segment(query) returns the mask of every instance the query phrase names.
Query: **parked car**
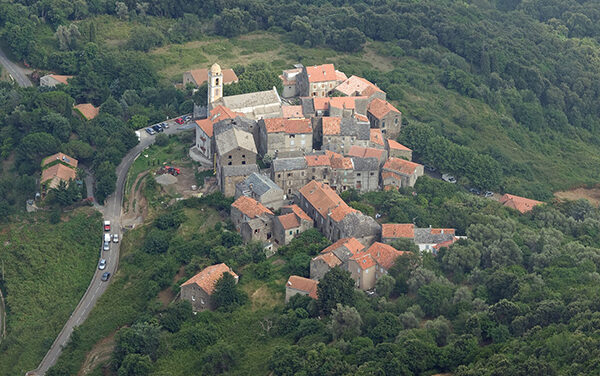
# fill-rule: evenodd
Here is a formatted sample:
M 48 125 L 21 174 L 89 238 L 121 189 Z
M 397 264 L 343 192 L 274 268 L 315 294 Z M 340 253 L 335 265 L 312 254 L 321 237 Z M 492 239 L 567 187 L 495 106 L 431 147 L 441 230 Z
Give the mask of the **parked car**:
M 166 129 L 170 128 L 169 127 L 168 123 L 164 122 L 160 124 L 161 126 L 162 127 Z
M 479 189 L 473 187 L 469 189 L 469 192 L 476 195 L 480 195 L 481 193 Z
M 424 165 L 425 170 L 429 171 L 430 172 L 435 172 L 437 170 L 434 166 L 428 165 Z
M 145 129 L 148 134 L 150 135 L 154 135 L 156 132 L 150 127 L 149 127 Z
M 152 126 L 153 129 L 158 133 L 158 132 L 162 132 L 164 131 L 161 126 L 157 124 L 157 125 Z
M 111 227 L 110 225 L 110 221 L 104 221 L 104 231 L 110 231 Z
M 484 197 L 489 198 L 489 197 L 493 197 L 494 193 L 490 191 L 486 191 L 484 194 Z
M 108 280 L 110 277 L 111 273 L 109 272 L 104 272 L 102 275 L 101 280 L 104 281 L 108 281 Z
M 192 117 L 189 115 L 184 117 L 184 121 L 186 121 L 186 122 L 191 120 Z
M 113 237 L 113 241 L 114 243 L 118 243 L 119 239 L 119 235 L 118 234 L 114 234 Z
M 104 270 L 106 267 L 106 261 L 105 259 L 101 259 L 98 265 L 99 270 Z
M 109 251 L 110 249 L 110 243 L 106 241 L 103 244 L 103 250 L 105 251 Z
M 104 236 L 104 240 L 102 241 L 106 242 L 110 242 L 111 240 L 111 235 L 109 233 L 105 233 Z
M 448 174 L 442 174 L 442 180 L 443 180 L 450 183 L 454 184 L 458 181 L 452 175 Z
M 184 123 L 184 120 L 182 118 L 178 118 L 174 120 L 176 121 L 175 122 L 180 125 Z

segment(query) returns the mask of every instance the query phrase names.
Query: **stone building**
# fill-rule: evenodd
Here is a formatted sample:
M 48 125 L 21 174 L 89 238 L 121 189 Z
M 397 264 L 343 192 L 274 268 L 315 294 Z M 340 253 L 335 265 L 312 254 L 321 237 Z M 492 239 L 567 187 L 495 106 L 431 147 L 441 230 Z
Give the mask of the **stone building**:
M 266 175 L 254 172 L 241 182 L 236 185 L 235 199 L 241 196 L 251 197 L 265 206 L 274 210 L 279 209 L 283 204 L 283 190 Z
M 205 67 L 200 69 L 196 69 L 184 72 L 183 75 L 183 83 L 184 89 L 189 84 L 197 88 L 204 84 L 208 79 L 208 75 L 209 71 Z M 235 83 L 239 81 L 237 76 L 235 72 L 231 69 L 221 69 L 223 84 L 227 85 L 228 84 Z
M 350 117 L 359 114 L 366 118 L 367 109 L 370 101 L 369 97 L 361 96 L 363 97 L 313 97 L 302 97 L 300 100 L 304 117 L 309 118 L 315 116 Z
M 381 149 L 369 147 L 365 147 L 353 145 L 346 154 L 347 156 L 361 158 L 375 158 L 381 166 L 386 162 L 388 153 L 385 149 Z
M 423 165 L 402 159 L 398 158 L 389 158 L 384 165 L 381 171 L 382 184 L 384 189 L 395 189 L 403 187 L 413 187 L 417 179 L 424 174 L 424 170 Z
M 277 185 L 283 189 L 285 196 L 285 198 L 290 199 L 293 195 L 297 193 L 299 189 L 307 183 L 307 165 L 305 157 L 295 157 L 291 158 L 279 158 L 272 161 L 271 168 L 271 178 Z
M 40 86 L 45 87 L 54 87 L 61 84 L 68 85 L 68 80 L 74 77 L 75 76 L 68 75 L 64 75 L 50 74 L 48 75 L 42 76 L 40 79 Z
M 402 124 L 402 116 L 401 112 L 388 102 L 378 98 L 374 98 L 369 104 L 367 115 L 371 123 L 371 127 L 380 129 L 385 136 L 390 139 L 394 139 L 398 137 Z
M 182 284 L 180 290 L 181 298 L 190 302 L 194 311 L 212 310 L 214 307 L 211 300 L 217 281 L 222 277 L 224 273 L 230 273 L 234 278 L 237 284 L 239 279 L 238 275 L 231 270 L 226 264 L 222 263 L 221 264 L 213 265 L 206 268 Z
M 331 165 L 331 158 L 333 153 L 325 151 L 318 151 L 304 157 L 306 162 L 306 172 L 305 176 L 307 177 L 305 184 L 310 180 L 314 180 L 329 184 L 332 172 Z
M 83 103 L 81 104 L 76 105 L 73 107 L 74 111 L 73 112 L 77 114 L 86 120 L 91 120 L 98 116 L 100 108 L 93 105 L 94 104 L 88 103 Z
M 418 228 L 413 224 L 401 224 L 390 223 L 382 225 L 382 243 L 391 244 L 395 241 L 402 239 L 410 239 L 419 247 L 420 252 L 427 251 L 434 252 L 441 245 L 448 246 L 458 239 L 455 229 L 449 228 Z
M 196 140 L 195 145 L 192 149 L 192 153 L 198 153 L 208 160 L 213 160 L 214 156 L 214 125 L 222 120 L 231 119 L 241 115 L 232 111 L 224 106 L 217 106 L 211 110 L 207 118 L 199 120 L 195 120 L 196 127 L 195 128 L 195 135 Z
M 335 92 L 350 97 L 363 96 L 377 98 L 384 100 L 386 99 L 386 93 L 379 88 L 374 84 L 367 80 L 361 77 L 353 75 L 349 78 L 340 84 L 335 88 Z
M 302 67 L 302 71 L 297 75 L 296 84 L 298 95 L 305 97 L 324 97 L 329 96 L 338 85 L 347 79 L 345 74 L 335 69 L 333 64 L 322 64 L 324 65 L 314 66 Z
M 362 290 L 370 290 L 374 288 L 377 280 L 382 276 L 388 273 L 389 269 L 393 266 L 397 258 L 406 252 L 397 250 L 389 245 L 379 242 L 375 242 L 367 249 L 353 255 L 348 261 L 348 270 L 355 281 L 356 287 Z
M 229 196 L 234 196 L 236 184 L 240 182 L 253 172 L 257 172 L 256 160 L 257 154 L 256 148 L 252 134 L 236 127 L 232 127 L 219 134 L 215 134 L 216 158 L 216 168 L 217 180 L 220 188 L 224 195 Z M 231 168 L 235 166 L 244 166 L 240 168 Z
M 381 149 L 385 149 L 386 147 L 386 139 L 383 134 L 381 130 L 382 129 L 372 128 L 374 129 L 370 129 L 370 141 L 369 146 L 374 148 Z
M 303 295 L 307 295 L 312 298 L 316 300 L 318 299 L 317 289 L 318 281 L 299 276 L 293 275 L 289 277 L 289 278 L 286 284 L 286 291 L 285 302 L 288 302 L 292 296 L 299 294 Z
M 510 194 L 507 193 L 501 197 L 499 201 L 502 205 L 516 210 L 523 214 L 533 210 L 534 207 L 538 205 L 544 204 L 543 202 L 531 199 Z
M 296 205 L 281 207 L 281 215 L 274 217 L 273 222 L 273 231 L 275 243 L 279 246 L 288 244 L 294 237 L 307 230 L 313 227 L 314 224 L 312 219 Z
M 329 240 L 334 242 L 342 238 L 349 237 L 353 237 L 365 244 L 370 244 L 378 239 L 381 231 L 381 227 L 374 219 L 347 205 L 330 186 L 313 180 L 299 190 L 298 200 L 300 208 L 304 210 L 314 221 L 316 226 Z
M 321 251 L 319 255 L 313 258 L 310 263 L 310 278 L 318 280 L 322 278 L 328 271 L 335 267 L 339 267 L 344 270 L 348 270 L 348 259 L 366 247 L 364 245 L 354 238 L 343 238 Z
M 68 185 L 72 181 L 76 179 L 77 173 L 78 160 L 60 152 L 42 159 L 41 166 L 42 172 L 40 180 L 40 185 L 44 191 L 54 188 L 59 188 L 61 181 Z
M 273 217 L 273 213 L 263 205 L 257 201 L 247 196 L 241 196 L 231 205 L 231 217 L 232 221 L 240 233 L 244 242 L 257 241 L 263 243 L 268 249 L 272 240 L 273 232 L 272 227 Z
M 379 182 L 379 161 L 375 158 L 368 157 L 364 158 L 360 157 L 350 157 L 353 165 L 353 188 L 362 193 L 379 190 L 380 187 Z
M 302 71 L 302 64 L 296 64 L 294 69 L 283 70 L 282 75 L 278 76 L 282 81 L 282 97 L 287 98 L 294 97 L 298 95 L 297 84 L 297 80 L 298 76 Z
M 317 136 L 321 135 L 321 150 L 329 150 L 337 153 L 346 154 L 350 149 L 354 145 L 366 147 L 370 145 L 370 128 L 368 123 L 359 121 L 355 116 L 342 118 L 338 117 L 322 117 L 320 121 L 317 132 Z
M 387 150 L 390 157 L 400 158 L 412 161 L 412 150 L 405 146 L 392 139 L 387 139 Z
M 259 147 L 259 152 L 260 156 L 269 155 L 273 157 L 297 156 L 312 151 L 313 132 L 310 119 L 267 118 L 269 119 L 262 119 L 258 121 Z

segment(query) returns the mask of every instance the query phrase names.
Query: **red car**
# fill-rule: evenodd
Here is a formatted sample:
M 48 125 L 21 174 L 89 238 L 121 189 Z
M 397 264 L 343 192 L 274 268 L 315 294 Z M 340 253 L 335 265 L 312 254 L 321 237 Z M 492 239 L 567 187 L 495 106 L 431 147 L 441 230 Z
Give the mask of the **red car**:
M 104 221 L 104 231 L 110 231 L 111 227 L 110 225 L 110 221 Z
M 175 121 L 176 123 L 181 125 L 182 123 L 183 125 L 184 121 L 182 118 L 179 118 L 175 119 Z

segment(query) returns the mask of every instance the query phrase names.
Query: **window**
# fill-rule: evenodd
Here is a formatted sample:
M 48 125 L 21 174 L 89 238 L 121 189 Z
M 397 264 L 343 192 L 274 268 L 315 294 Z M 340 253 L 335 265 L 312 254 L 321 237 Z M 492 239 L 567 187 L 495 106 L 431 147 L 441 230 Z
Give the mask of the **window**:
M 304 176 L 304 171 L 302 171 L 301 176 Z
M 278 174 L 277 177 L 280 178 L 281 178 L 281 174 Z
M 230 155 L 229 154 L 228 159 L 232 159 L 232 156 Z
M 357 173 L 357 177 L 358 175 L 360 178 L 361 174 L 362 173 Z
M 246 161 L 242 161 L 241 164 L 244 165 L 246 164 Z
M 398 118 L 395 118 L 394 120 L 394 124 L 398 124 Z
M 293 231 L 289 231 L 289 235 L 293 235 Z
M 296 142 L 292 139 L 291 141 L 290 139 L 290 145 L 292 145 L 292 147 L 295 143 Z
M 288 173 L 287 176 L 290 177 L 292 176 L 292 173 Z
M 371 171 L 370 176 L 374 176 L 374 172 L 372 172 Z
M 215 85 L 219 85 L 219 78 L 216 78 L 215 81 Z
M 289 138 L 295 138 L 295 135 L 291 134 L 290 133 Z
M 232 162 L 230 161 L 229 160 L 228 165 L 232 165 Z
M 245 155 L 242 155 L 242 158 L 245 158 Z
M 316 168 L 312 168 L 312 172 L 315 172 L 316 170 Z
M 315 180 L 315 176 L 313 175 L 311 179 L 314 180 Z

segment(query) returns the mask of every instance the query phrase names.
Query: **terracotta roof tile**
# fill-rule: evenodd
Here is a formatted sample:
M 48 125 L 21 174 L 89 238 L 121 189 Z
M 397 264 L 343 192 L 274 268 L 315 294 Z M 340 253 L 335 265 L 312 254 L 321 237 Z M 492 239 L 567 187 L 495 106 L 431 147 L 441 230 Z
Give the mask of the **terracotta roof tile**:
M 378 87 L 369 81 L 361 77 L 353 75 L 342 83 L 336 87 L 336 90 L 348 96 L 361 95 L 370 95 L 377 91 L 382 92 Z M 369 94 L 365 93 L 366 89 L 370 89 Z
M 398 250 L 391 246 L 390 245 L 378 242 L 375 242 L 369 247 L 367 251 L 375 260 L 380 266 L 387 270 L 391 268 L 394 264 L 396 258 L 406 253 L 406 252 Z
M 448 247 L 455 243 L 458 239 L 459 238 L 455 237 L 453 239 L 445 241 L 441 243 L 437 244 L 432 247 L 437 250 L 438 250 L 443 247 Z
M 61 152 L 54 154 L 43 159 L 41 163 L 41 167 L 43 168 L 47 165 L 53 162 L 58 160 L 71 166 L 76 169 L 78 165 L 78 160 L 67 155 Z
M 356 113 L 355 112 L 354 117 L 360 122 L 369 123 L 368 117 L 367 116 Z
M 316 98 L 312 98 L 314 107 L 316 111 L 325 111 L 329 109 L 330 98 L 326 97 L 314 97 Z
M 304 118 L 304 117 L 301 105 L 283 105 L 282 108 L 282 112 L 283 118 Z
M 341 156 L 335 156 L 331 158 L 331 167 L 337 169 L 343 169 L 350 170 L 354 168 L 353 164 L 352 159 L 348 157 L 344 157 L 340 155 Z
M 339 108 L 344 109 L 356 109 L 356 100 L 359 99 L 365 99 L 368 97 L 359 96 L 361 97 L 335 97 L 329 98 L 329 107 Z
M 182 284 L 181 286 L 185 286 L 191 284 L 196 284 L 200 287 L 209 295 L 213 293 L 215 286 L 216 282 L 222 277 L 224 273 L 229 272 L 237 281 L 239 277 L 226 264 L 222 263 L 207 267 L 197 274 Z
M 312 128 L 310 119 L 296 119 L 274 118 L 270 118 L 266 119 L 263 119 L 267 133 L 275 133 L 284 132 L 290 134 L 308 133 L 312 133 Z
M 304 157 L 306 161 L 307 166 L 311 167 L 322 166 L 330 166 L 331 164 L 331 160 L 330 156 L 322 154 L 318 154 L 320 155 L 307 155 Z
M 337 241 L 320 252 L 322 254 L 333 252 L 333 251 L 342 247 L 346 248 L 353 254 L 357 253 L 366 247 L 355 238 L 342 238 Z
M 364 270 L 374 266 L 376 263 L 372 256 L 368 253 L 364 252 L 361 252 L 353 256 L 349 259 L 354 261 L 358 264 L 360 268 Z
M 304 197 L 322 216 L 326 218 L 329 216 L 334 221 L 338 222 L 344 218 L 348 214 L 357 211 L 346 204 L 329 185 L 313 180 L 299 190 Z
M 405 160 L 400 158 L 396 158 L 392 157 L 387 160 L 382 168 L 392 170 L 401 174 L 408 175 L 412 175 L 415 171 L 420 165 L 417 163 Z
M 298 205 L 294 204 L 292 205 L 290 205 L 282 207 L 283 208 L 287 208 L 291 209 L 293 213 L 301 219 L 304 220 L 313 222 L 312 221 L 312 220 Z
M 336 70 L 336 80 L 339 81 L 343 81 L 347 80 L 347 77 L 345 73 L 340 71 Z
M 455 234 L 455 229 L 451 228 L 432 228 L 431 230 L 431 234 L 451 234 Z
M 368 112 L 376 118 L 381 120 L 385 116 L 391 111 L 399 113 L 402 113 L 398 110 L 388 102 L 380 99 L 376 98 L 371 101 L 368 108 Z
M 205 82 L 208 80 L 208 69 L 203 68 L 201 69 L 197 69 L 188 71 L 191 75 L 197 86 L 201 86 Z M 238 78 L 235 72 L 231 69 L 223 69 L 221 70 L 223 77 L 223 83 L 228 84 L 238 82 Z
M 40 183 L 44 183 L 50 181 L 48 185 L 49 188 L 57 188 L 61 180 L 67 182 L 76 178 L 76 170 L 70 167 L 68 167 L 60 163 L 58 163 L 43 170 L 42 173 Z
M 321 119 L 322 123 L 322 129 L 323 135 L 339 135 L 341 131 L 341 118 L 339 117 L 324 117 Z
M 330 252 L 329 253 L 321 254 L 313 258 L 313 260 L 322 260 L 331 268 L 342 264 L 342 262 L 334 253 Z
M 258 217 L 263 214 L 274 214 L 263 205 L 254 199 L 246 196 L 241 196 L 231 205 L 251 219 Z
M 222 120 L 229 119 L 233 119 L 238 116 L 245 116 L 241 113 L 237 113 L 226 107 L 222 105 L 218 105 L 210 111 L 210 116 L 205 119 L 197 120 L 194 122 L 207 134 L 208 138 L 213 136 L 213 128 L 216 123 Z
M 390 139 L 389 138 L 388 143 L 390 149 L 401 150 L 412 151 L 411 149 L 401 144 L 394 140 Z
M 376 144 L 381 146 L 385 146 L 384 139 L 381 129 L 375 128 L 371 129 L 370 130 L 370 141 Z
M 82 103 L 84 104 L 79 104 L 73 107 L 86 119 L 91 120 L 96 117 L 99 113 L 99 107 L 95 107 L 93 104 L 89 103 Z
M 320 82 L 333 81 L 338 80 L 338 75 L 337 77 L 336 71 L 333 64 L 322 64 L 324 65 L 307 66 L 306 70 L 308 77 L 308 81 L 311 83 Z
M 277 217 L 277 218 L 281 224 L 284 229 L 287 230 L 300 227 L 300 223 L 297 216 L 293 213 L 288 213 L 290 214 L 284 214 Z
M 397 224 L 390 223 L 386 224 L 382 224 L 382 238 L 414 238 L 414 224 Z
M 68 80 L 74 77 L 75 76 L 69 75 L 64 75 L 50 74 L 49 76 L 53 78 L 57 81 L 63 84 L 68 85 Z
M 532 210 L 534 206 L 538 205 L 543 204 L 543 202 L 514 195 L 509 194 L 505 194 L 500 198 L 500 203 L 507 207 L 509 207 L 519 211 L 519 212 L 524 213 L 528 212 Z
M 379 160 L 383 160 L 385 151 L 382 149 L 371 148 L 354 145 L 353 144 L 346 155 L 355 157 L 364 158 L 375 158 Z
M 306 278 L 299 276 L 293 275 L 289 277 L 289 278 L 286 284 L 286 288 L 291 288 L 297 290 L 306 292 L 310 297 L 314 299 L 318 299 L 317 290 L 318 281 Z

